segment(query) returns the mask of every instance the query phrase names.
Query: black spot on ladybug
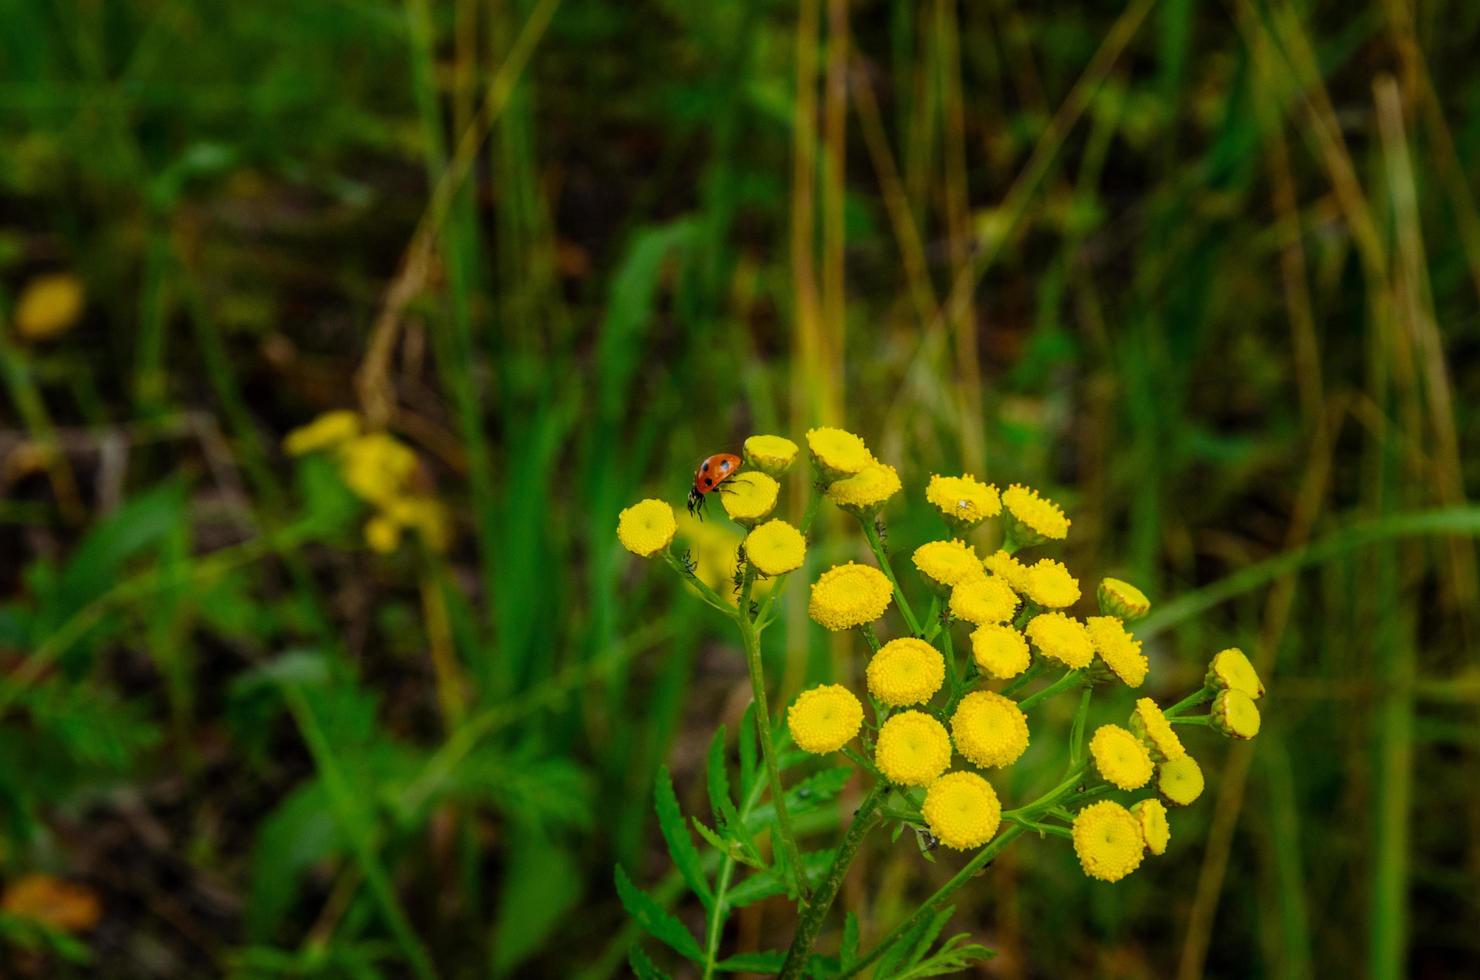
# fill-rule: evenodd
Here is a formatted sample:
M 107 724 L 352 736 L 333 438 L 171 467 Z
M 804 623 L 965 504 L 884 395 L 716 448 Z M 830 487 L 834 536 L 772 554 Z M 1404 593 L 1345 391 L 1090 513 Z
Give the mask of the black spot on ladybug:
M 711 486 L 713 481 L 708 477 L 703 477 L 700 482 L 703 487 L 707 489 Z
M 730 469 L 731 463 L 727 460 L 721 462 L 720 467 L 722 471 L 727 471 Z
M 709 470 L 710 466 L 709 461 L 706 460 L 701 467 L 701 471 L 706 472 Z

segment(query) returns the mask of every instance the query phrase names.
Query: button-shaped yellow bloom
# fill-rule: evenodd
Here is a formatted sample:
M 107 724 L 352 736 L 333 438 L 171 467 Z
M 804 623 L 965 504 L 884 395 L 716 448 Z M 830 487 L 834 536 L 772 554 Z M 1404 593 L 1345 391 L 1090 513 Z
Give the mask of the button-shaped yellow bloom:
M 412 450 L 385 432 L 371 432 L 345 443 L 341 450 L 342 474 L 346 484 L 357 496 L 381 507 L 386 507 L 403 494 L 417 464 L 416 457 Z
M 978 578 L 972 577 L 959 583 L 952 589 L 948 607 L 952 616 L 978 626 L 1008 621 L 1015 615 L 1020 600 L 1017 595 L 1005 581 L 995 575 Z
M 892 707 L 900 707 L 922 703 L 929 700 L 940 688 L 944 680 L 945 668 L 943 656 L 934 646 L 918 638 L 908 637 L 890 640 L 871 658 L 866 671 L 868 690 L 879 702 Z
M 931 784 L 922 806 L 922 813 L 931 832 L 945 846 L 959 850 L 974 849 L 985 844 L 994 837 L 1000 823 L 1001 807 L 997 795 L 989 783 L 977 773 L 958 771 L 946 774 Z
M 1079 582 L 1062 563 L 1045 557 L 1028 567 L 1024 582 L 1026 593 L 1031 600 L 1041 606 L 1051 609 L 1067 608 L 1077 602 L 1081 594 Z
M 1061 540 L 1066 537 L 1071 522 L 1056 503 L 1042 497 L 1034 490 L 1014 483 L 1002 495 L 1002 501 L 1007 513 L 1009 530 L 1016 544 L 1027 546 L 1047 540 Z
M 718 490 L 725 510 L 731 519 L 744 526 L 751 527 L 769 515 L 776 505 L 780 486 L 774 478 L 762 472 L 751 471 L 738 474 L 722 484 Z
M 966 759 L 981 767 L 1003 767 L 1013 764 L 1023 753 L 1029 745 L 1029 732 L 1025 715 L 1014 701 L 996 692 L 978 691 L 965 695 L 951 719 L 951 731 L 955 746 Z
M 798 453 L 797 443 L 780 436 L 770 435 L 752 435 L 745 440 L 743 450 L 745 462 L 750 466 L 773 477 L 779 477 L 791 466 Z
M 1028 567 L 1006 551 L 1000 550 L 982 560 L 985 569 L 1000 578 L 1020 594 L 1026 593 Z
M 1102 613 L 1119 617 L 1128 622 L 1143 618 L 1150 609 L 1150 601 L 1141 591 L 1131 584 L 1119 579 L 1107 577 L 1100 584 L 1097 591 L 1100 606 Z
M 1027 640 L 1020 631 L 1008 624 L 985 624 L 971 633 L 972 654 L 977 665 L 987 676 L 1000 679 L 1014 677 L 1026 670 L 1030 662 L 1030 654 Z
M 1259 710 L 1252 698 L 1238 690 L 1223 690 L 1214 698 L 1211 713 L 1212 726 L 1227 736 L 1240 739 L 1252 739 L 1258 734 L 1261 726 L 1261 718 Z
M 815 754 L 826 754 L 839 750 L 858 734 L 863 720 L 862 706 L 857 698 L 845 687 L 835 684 L 819 686 L 803 692 L 788 710 L 788 727 L 794 742 L 804 751 Z
M 926 489 L 926 498 L 941 514 L 955 533 L 964 533 L 1001 512 L 1000 496 L 995 486 L 981 483 L 970 475 L 946 476 L 936 474 L 931 476 Z
M 677 528 L 675 516 L 671 505 L 661 500 L 646 499 L 620 512 L 617 532 L 619 540 L 629 551 L 641 557 L 651 557 L 667 548 L 675 536 Z
M 1100 801 L 1087 806 L 1076 815 L 1072 827 L 1073 844 L 1085 875 L 1109 882 L 1118 881 L 1136 869 L 1143 860 L 1145 845 L 1139 820 L 1121 804 L 1110 801 Z
M 1145 679 L 1150 664 L 1141 650 L 1141 641 L 1135 640 L 1125 629 L 1121 620 L 1113 616 L 1091 616 L 1086 619 L 1086 626 L 1096 651 L 1109 669 L 1122 681 L 1131 688 L 1139 687 Z
M 439 500 L 426 496 L 409 496 L 396 499 L 387 507 L 385 514 L 401 526 L 415 529 L 427 547 L 436 552 L 444 552 L 449 545 L 451 533 L 450 518 L 446 508 Z
M 1177 758 L 1161 762 L 1158 767 L 1157 789 L 1167 801 L 1180 806 L 1190 805 L 1200 796 L 1204 788 L 1204 779 L 1200 766 L 1192 756 L 1185 753 Z
M 384 513 L 373 515 L 366 523 L 362 531 L 367 544 L 373 551 L 382 554 L 388 554 L 393 552 L 399 547 L 403 526 Z
M 843 509 L 862 518 L 872 518 L 887 501 L 901 489 L 901 482 L 894 467 L 876 462 L 868 465 L 856 474 L 837 480 L 830 485 L 826 492 L 828 499 Z
M 809 614 L 813 620 L 827 629 L 836 631 L 850 629 L 876 620 L 882 616 L 892 597 L 892 585 L 882 572 L 872 566 L 850 563 L 830 568 L 813 584 L 809 604 Z
M 944 726 L 932 716 L 916 710 L 909 710 L 889 717 L 881 728 L 876 745 L 875 760 L 878 769 L 891 783 L 907 786 L 929 786 L 950 766 L 951 744 Z
M 773 576 L 784 574 L 800 567 L 805 559 L 806 543 L 802 534 L 785 521 L 775 519 L 756 527 L 746 538 L 744 543 L 748 560 L 763 574 Z
M 1134 711 L 1130 719 L 1130 728 L 1148 747 L 1157 760 L 1175 759 L 1185 754 L 1186 750 L 1162 711 L 1151 698 L 1139 698 L 1136 703 Z
M 63 333 L 72 327 L 81 315 L 84 304 L 84 292 L 81 281 L 69 272 L 38 276 L 27 283 L 16 302 L 13 315 L 16 332 L 22 337 L 32 340 L 43 340 Z
M 959 540 L 944 541 L 928 541 L 915 550 L 912 560 L 928 585 L 943 595 L 959 583 L 986 577 L 982 564 L 969 544 Z
M 1027 637 L 1041 654 L 1071 668 L 1082 668 L 1090 663 L 1094 654 L 1094 647 L 1087 629 L 1082 623 L 1060 612 L 1041 613 L 1028 622 L 1026 629 Z
M 1264 693 L 1264 687 L 1255 669 L 1244 653 L 1239 648 L 1228 648 L 1216 654 L 1212 660 L 1204 682 L 1210 687 L 1221 690 L 1232 690 L 1241 692 L 1254 700 L 1260 699 Z
M 1131 790 L 1145 785 L 1153 775 L 1153 762 L 1146 748 L 1130 731 L 1117 725 L 1107 724 L 1099 727 L 1090 740 L 1089 746 L 1090 754 L 1096 768 L 1107 781 L 1122 789 Z
M 1158 799 L 1148 798 L 1138 802 L 1130 808 L 1131 812 L 1138 820 L 1147 849 L 1154 855 L 1164 854 L 1170 840 L 1170 829 L 1165 806 Z
M 334 410 L 322 414 L 306 425 L 293 429 L 284 437 L 283 448 L 289 455 L 296 456 L 334 448 L 353 440 L 360 434 L 360 420 L 358 414 L 349 410 Z
M 828 482 L 858 473 L 874 462 L 874 458 L 861 438 L 847 431 L 835 428 L 822 427 L 809 430 L 806 436 L 809 450 L 821 473 Z

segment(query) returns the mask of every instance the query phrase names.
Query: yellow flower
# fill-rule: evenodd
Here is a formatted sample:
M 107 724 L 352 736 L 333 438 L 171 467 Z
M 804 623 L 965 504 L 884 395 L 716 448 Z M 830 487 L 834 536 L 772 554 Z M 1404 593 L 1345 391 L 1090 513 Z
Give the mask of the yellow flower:
M 945 846 L 959 850 L 974 849 L 987 843 L 996 833 L 1000 822 L 1001 808 L 995 791 L 985 779 L 973 772 L 959 771 L 946 774 L 930 785 L 922 806 L 922 812 L 932 834 Z
M 1260 712 L 1253 700 L 1248 695 L 1236 690 L 1224 690 L 1215 697 L 1211 711 L 1212 726 L 1225 735 L 1240 739 L 1252 739 L 1259 733 L 1261 722 Z
M 1204 682 L 1214 689 L 1239 691 L 1255 701 L 1264 695 L 1264 687 L 1255 669 L 1243 652 L 1237 648 L 1228 648 L 1216 654 L 1212 660 Z
M 1185 749 L 1161 710 L 1151 698 L 1139 698 L 1130 720 L 1131 730 L 1146 743 L 1157 760 L 1171 760 L 1185 755 Z
M 824 427 L 811 429 L 807 432 L 806 439 L 811 453 L 825 479 L 830 481 L 858 473 L 875 460 L 861 438 L 844 430 Z
M 966 695 L 959 704 L 951 720 L 951 730 L 955 745 L 964 757 L 980 767 L 1004 767 L 1012 764 L 1023 754 L 1029 743 L 1029 733 L 1025 715 L 1015 702 L 1001 694 L 985 691 L 978 691 Z
M 962 582 L 983 578 L 985 574 L 981 563 L 971 546 L 959 540 L 945 541 L 929 541 L 917 548 L 913 555 L 913 562 L 933 589 L 943 592 Z
M 872 658 L 867 666 L 866 675 L 869 692 L 880 702 L 891 707 L 899 707 L 921 703 L 930 699 L 940 688 L 944 680 L 945 666 L 942 654 L 927 642 L 917 638 L 909 637 L 890 640 Z
M 986 519 L 997 515 L 1001 510 L 1000 496 L 995 486 L 981 483 L 969 475 L 947 476 L 931 475 L 926 491 L 926 498 L 943 516 L 954 532 L 963 533 L 979 525 Z
M 662 500 L 647 499 L 620 512 L 617 532 L 620 542 L 631 552 L 641 557 L 652 557 L 667 548 L 676 534 L 677 526 L 672 507 Z
M 971 633 L 971 641 L 974 659 L 979 668 L 989 677 L 1003 679 L 1017 676 L 1029 666 L 1030 656 L 1027 641 L 1021 632 L 1008 624 L 985 624 Z
M 775 519 L 755 528 L 745 539 L 746 554 L 750 562 L 763 574 L 771 576 L 781 575 L 799 568 L 803 563 L 806 551 L 806 543 L 802 534 L 785 521 Z
M 721 599 L 733 606 L 738 605 L 738 597 L 732 586 L 738 564 L 738 551 L 743 539 L 732 525 L 716 521 L 704 521 L 681 511 L 677 516 L 679 533 L 695 566 L 695 577 L 717 592 Z M 759 598 L 768 593 L 775 583 L 774 579 L 762 578 L 753 583 L 752 598 Z M 685 582 L 690 589 L 694 588 L 693 584 Z
M 863 720 L 862 706 L 857 698 L 845 687 L 835 684 L 819 686 L 803 692 L 788 710 L 788 728 L 797 747 L 814 754 L 826 754 L 839 750 L 857 735 Z
M 880 771 L 891 783 L 907 786 L 929 786 L 949 767 L 952 745 L 945 729 L 934 717 L 916 710 L 910 710 L 889 717 L 881 727 L 876 746 L 875 761 Z
M 387 507 L 404 492 L 405 486 L 415 469 L 417 461 L 413 451 L 385 432 L 371 432 L 344 443 L 341 451 L 342 475 L 348 487 L 361 498 L 382 507 Z
M 1098 588 L 1098 599 L 1102 613 L 1117 616 L 1128 622 L 1143 618 L 1150 609 L 1149 599 L 1136 587 L 1120 579 L 1107 577 L 1103 579 Z
M 1159 763 L 1157 789 L 1171 803 L 1182 806 L 1191 805 L 1201 794 L 1204 787 L 1204 779 L 1199 765 L 1191 755 L 1185 753 L 1179 757 Z
M 1052 609 L 1063 608 L 1073 605 L 1080 597 L 1080 587 L 1078 582 L 1063 564 L 1052 559 L 1043 558 L 1028 568 L 1024 583 L 1028 597 L 1040 606 Z
M 843 509 L 862 518 L 872 518 L 886 501 L 901 489 L 901 482 L 894 467 L 881 463 L 871 463 L 856 474 L 833 482 L 826 491 L 827 498 Z
M 1100 801 L 1087 806 L 1076 815 L 1071 829 L 1076 854 L 1086 875 L 1109 882 L 1118 881 L 1136 869 L 1144 857 L 1145 844 L 1139 820 L 1122 805 L 1109 801 Z
M 1086 627 L 1096 650 L 1102 660 L 1117 677 L 1131 688 L 1139 687 L 1145 679 L 1149 665 L 1147 658 L 1141 652 L 1142 644 L 1127 633 L 1120 619 L 1113 616 L 1091 616 L 1086 619 Z
M 1089 744 L 1090 753 L 1096 768 L 1107 781 L 1122 789 L 1131 790 L 1146 785 L 1153 773 L 1153 763 L 1147 750 L 1131 732 L 1117 725 L 1108 724 L 1098 727 Z
M 1026 631 L 1028 637 L 1040 653 L 1071 668 L 1081 668 L 1087 666 L 1093 658 L 1094 647 L 1087 629 L 1082 623 L 1060 612 L 1045 612 L 1036 616 L 1027 624 Z
M 14 325 L 19 336 L 32 340 L 42 340 L 64 333 L 74 325 L 83 310 L 84 292 L 81 281 L 70 273 L 39 275 L 29 281 L 23 289 L 14 308 Z
M 813 620 L 829 630 L 845 630 L 873 622 L 882 616 L 892 597 L 892 585 L 882 572 L 871 566 L 851 562 L 826 570 L 812 587 L 808 613 Z
M 737 474 L 719 488 L 722 503 L 728 515 L 739 524 L 750 527 L 766 517 L 776 506 L 780 486 L 775 479 L 762 472 L 753 471 Z
M 360 434 L 360 418 L 355 412 L 347 410 L 336 410 L 322 414 L 308 424 L 290 431 L 283 440 L 283 448 L 289 455 L 298 456 L 335 447 L 354 439 Z
M 1158 799 L 1148 798 L 1138 802 L 1130 808 L 1131 813 L 1136 817 L 1141 828 L 1143 838 L 1148 849 L 1154 855 L 1164 854 L 1170 840 L 1170 830 L 1165 806 Z
M 772 435 L 752 435 L 745 440 L 743 451 L 745 461 L 754 468 L 773 477 L 779 477 L 791 466 L 798 452 L 798 446 L 792 441 L 783 437 Z
M 393 501 L 384 513 L 401 526 L 415 528 L 428 548 L 441 553 L 446 550 L 450 542 L 450 519 L 446 508 L 437 500 L 424 496 L 402 497 Z
M 986 569 L 1003 580 L 1018 593 L 1026 593 L 1028 567 L 1004 550 L 999 550 L 982 561 Z
M 1001 496 L 1008 515 L 1008 526 L 1013 539 L 1018 545 L 1033 545 L 1046 539 L 1061 540 L 1065 538 L 1071 523 L 1057 504 L 1040 496 L 1036 491 L 1014 483 Z
M 948 609 L 954 617 L 976 625 L 1005 622 L 1013 617 L 1019 604 L 1018 596 L 1005 581 L 995 576 L 978 578 L 971 578 L 955 586 L 951 593 Z
M 368 546 L 377 553 L 388 554 L 396 550 L 400 542 L 402 525 L 384 513 L 379 513 L 370 518 L 364 526 L 363 533 Z

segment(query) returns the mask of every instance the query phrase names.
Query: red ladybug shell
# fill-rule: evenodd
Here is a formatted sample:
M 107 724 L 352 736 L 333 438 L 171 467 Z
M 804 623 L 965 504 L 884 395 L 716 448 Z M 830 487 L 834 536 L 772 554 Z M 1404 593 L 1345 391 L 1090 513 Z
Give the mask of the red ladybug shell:
M 701 495 L 713 490 L 721 483 L 738 472 L 742 465 L 741 457 L 731 454 L 722 453 L 710 456 L 703 461 L 696 472 L 693 489 Z

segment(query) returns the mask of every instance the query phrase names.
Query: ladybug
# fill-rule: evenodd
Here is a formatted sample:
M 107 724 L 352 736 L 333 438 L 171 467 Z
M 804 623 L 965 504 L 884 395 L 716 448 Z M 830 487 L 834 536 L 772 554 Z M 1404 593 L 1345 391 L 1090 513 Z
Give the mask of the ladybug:
M 688 496 L 687 505 L 689 513 L 703 519 L 703 512 L 706 500 L 705 495 L 719 487 L 723 482 L 738 472 L 742 465 L 740 457 L 732 454 L 722 453 L 713 455 L 703 460 L 696 472 L 693 484 Z

